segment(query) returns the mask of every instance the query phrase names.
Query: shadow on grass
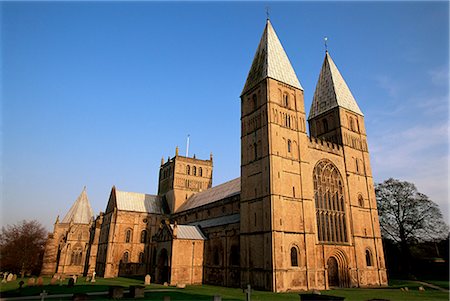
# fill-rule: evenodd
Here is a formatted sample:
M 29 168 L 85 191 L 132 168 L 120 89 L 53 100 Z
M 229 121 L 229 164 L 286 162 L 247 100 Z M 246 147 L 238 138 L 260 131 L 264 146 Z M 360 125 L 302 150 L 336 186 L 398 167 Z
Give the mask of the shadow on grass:
M 60 285 L 45 285 L 41 286 L 26 286 L 21 289 L 17 289 L 5 291 L 0 293 L 0 297 L 4 298 L 11 297 L 35 296 L 39 296 L 40 293 L 45 290 L 49 295 L 64 294 L 82 293 L 97 292 L 103 292 L 108 291 L 110 285 L 77 285 L 73 287 L 69 287 L 66 285 L 58 286 Z

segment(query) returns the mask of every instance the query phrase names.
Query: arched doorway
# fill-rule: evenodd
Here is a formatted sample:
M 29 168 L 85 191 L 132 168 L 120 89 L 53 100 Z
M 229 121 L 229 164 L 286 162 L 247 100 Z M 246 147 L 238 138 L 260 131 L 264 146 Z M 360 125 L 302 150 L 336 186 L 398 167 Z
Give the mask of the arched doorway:
M 169 266 L 168 253 L 167 251 L 164 247 L 160 252 L 158 257 L 157 266 L 157 282 L 160 283 L 169 282 Z
M 335 257 L 330 257 L 327 262 L 328 270 L 328 283 L 329 287 L 339 287 L 339 270 L 338 263 Z

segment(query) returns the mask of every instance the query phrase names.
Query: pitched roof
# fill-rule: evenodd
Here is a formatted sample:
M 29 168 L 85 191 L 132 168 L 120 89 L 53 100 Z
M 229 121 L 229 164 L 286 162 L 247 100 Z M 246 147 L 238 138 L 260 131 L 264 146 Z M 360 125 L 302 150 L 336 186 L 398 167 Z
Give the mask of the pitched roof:
M 177 239 L 184 239 L 201 240 L 205 240 L 206 238 L 199 228 L 197 226 L 189 225 L 177 225 L 177 229 L 176 236 Z M 170 226 L 173 234 L 174 226 L 172 223 Z
M 177 212 L 180 212 L 191 209 L 221 200 L 235 195 L 240 194 L 240 177 L 235 179 L 214 187 L 198 193 L 193 195 L 184 203 L 178 208 Z
M 93 211 L 89 202 L 86 191 L 86 186 L 83 190 L 63 219 L 61 223 L 68 223 L 72 222 L 78 224 L 88 224 L 92 221 L 93 217 Z
M 128 192 L 120 191 L 116 189 L 115 191 L 116 201 L 116 205 L 118 210 L 139 212 L 143 212 L 159 214 L 163 214 L 164 212 L 161 198 L 155 195 L 150 195 L 142 193 Z
M 238 213 L 236 214 L 228 215 L 215 218 L 198 221 L 195 221 L 188 224 L 193 225 L 199 226 L 202 228 L 206 228 L 220 226 L 229 224 L 238 223 L 240 222 L 240 214 Z
M 255 54 L 242 94 L 243 94 L 252 88 L 262 80 L 268 77 L 279 81 L 300 89 L 303 89 L 287 56 L 269 20 L 268 19 L 258 47 Z
M 327 51 L 325 57 L 314 94 L 308 119 L 311 119 L 335 107 L 342 107 L 363 116 L 363 114 L 351 92 L 342 76 L 328 52 Z

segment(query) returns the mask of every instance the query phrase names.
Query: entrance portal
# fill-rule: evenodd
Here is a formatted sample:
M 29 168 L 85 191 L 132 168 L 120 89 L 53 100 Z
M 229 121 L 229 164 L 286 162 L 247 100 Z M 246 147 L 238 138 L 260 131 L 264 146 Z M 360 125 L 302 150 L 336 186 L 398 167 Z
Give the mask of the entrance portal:
M 168 253 L 166 249 L 165 248 L 160 251 L 160 254 L 158 258 L 157 267 L 157 282 L 160 283 L 169 282 L 169 270 L 168 257 Z
M 339 285 L 339 269 L 337 260 L 333 257 L 330 257 L 327 262 L 328 270 L 328 281 L 329 287 L 338 287 Z

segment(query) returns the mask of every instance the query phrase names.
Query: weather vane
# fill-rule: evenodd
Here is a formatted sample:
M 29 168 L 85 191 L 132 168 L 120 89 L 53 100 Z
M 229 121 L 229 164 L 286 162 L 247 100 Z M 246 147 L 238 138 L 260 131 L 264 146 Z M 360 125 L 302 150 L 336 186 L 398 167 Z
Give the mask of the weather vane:
M 326 52 L 327 52 L 327 45 L 328 37 L 325 36 L 324 39 L 324 44 Z
M 267 20 L 271 19 L 269 17 L 269 6 L 266 6 L 266 14 Z

